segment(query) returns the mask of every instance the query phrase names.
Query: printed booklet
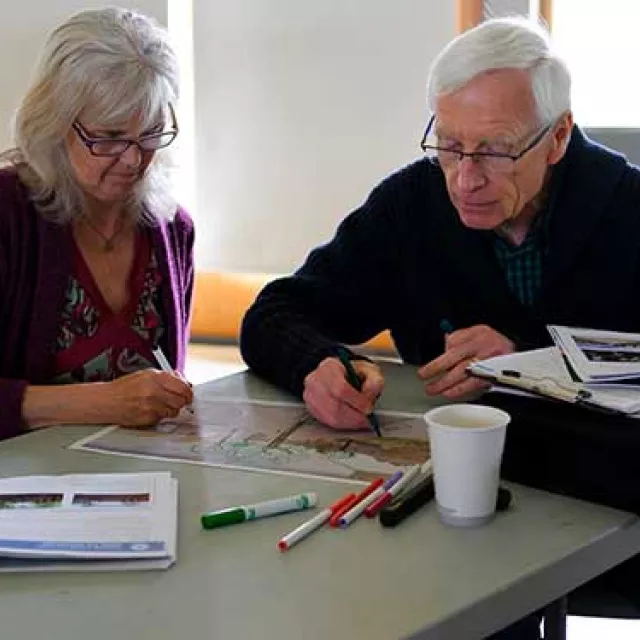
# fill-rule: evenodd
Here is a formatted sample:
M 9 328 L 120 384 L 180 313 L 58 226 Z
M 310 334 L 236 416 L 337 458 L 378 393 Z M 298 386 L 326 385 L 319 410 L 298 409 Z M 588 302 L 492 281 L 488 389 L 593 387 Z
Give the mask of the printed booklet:
M 0 479 L 0 572 L 37 571 L 66 571 L 150 569 L 166 569 L 174 563 L 176 556 L 177 522 L 177 481 L 168 473 L 85 474 L 50 476 L 26 476 Z

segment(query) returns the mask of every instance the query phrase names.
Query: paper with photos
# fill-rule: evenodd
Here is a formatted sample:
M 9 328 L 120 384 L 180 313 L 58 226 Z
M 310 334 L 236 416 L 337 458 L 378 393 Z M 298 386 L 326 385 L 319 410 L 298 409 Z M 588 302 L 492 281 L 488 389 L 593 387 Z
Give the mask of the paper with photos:
M 595 383 L 617 381 L 629 381 L 636 379 L 636 384 L 640 384 L 640 334 L 550 325 L 548 329 L 554 341 L 568 360 L 578 377 L 585 383 Z
M 25 476 L 0 479 L 0 571 L 104 570 L 168 568 L 175 561 L 177 522 L 177 482 L 168 472 L 130 474 L 76 474 L 52 476 Z

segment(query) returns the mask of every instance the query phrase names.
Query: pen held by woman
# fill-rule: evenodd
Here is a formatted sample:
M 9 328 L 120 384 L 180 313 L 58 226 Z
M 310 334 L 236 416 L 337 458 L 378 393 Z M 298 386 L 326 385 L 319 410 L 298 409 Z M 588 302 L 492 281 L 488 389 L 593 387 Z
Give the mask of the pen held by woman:
M 153 348 L 152 352 L 161 370 L 168 373 L 176 374 L 175 370 L 171 366 L 171 365 L 160 347 L 158 347 L 154 349 Z M 183 406 L 189 413 L 194 414 L 195 412 L 193 405 L 190 403 Z

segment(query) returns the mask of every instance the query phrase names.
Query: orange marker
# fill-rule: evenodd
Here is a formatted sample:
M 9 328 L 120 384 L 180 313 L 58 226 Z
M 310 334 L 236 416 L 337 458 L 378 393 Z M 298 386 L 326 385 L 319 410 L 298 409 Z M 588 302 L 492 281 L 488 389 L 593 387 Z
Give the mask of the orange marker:
M 364 490 L 347 502 L 337 511 L 330 518 L 329 523 L 332 527 L 336 527 L 340 525 L 340 521 L 343 515 L 361 501 L 383 484 L 385 478 L 379 477 L 372 481 Z

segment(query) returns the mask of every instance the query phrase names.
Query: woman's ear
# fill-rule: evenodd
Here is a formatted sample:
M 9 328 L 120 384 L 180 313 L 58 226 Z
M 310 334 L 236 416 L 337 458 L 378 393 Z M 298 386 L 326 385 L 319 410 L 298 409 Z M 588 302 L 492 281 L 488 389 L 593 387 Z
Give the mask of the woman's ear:
M 571 112 L 567 111 L 559 118 L 552 130 L 552 147 L 548 155 L 548 164 L 551 165 L 557 164 L 563 157 L 566 152 L 570 139 L 573 126 L 573 117 Z

